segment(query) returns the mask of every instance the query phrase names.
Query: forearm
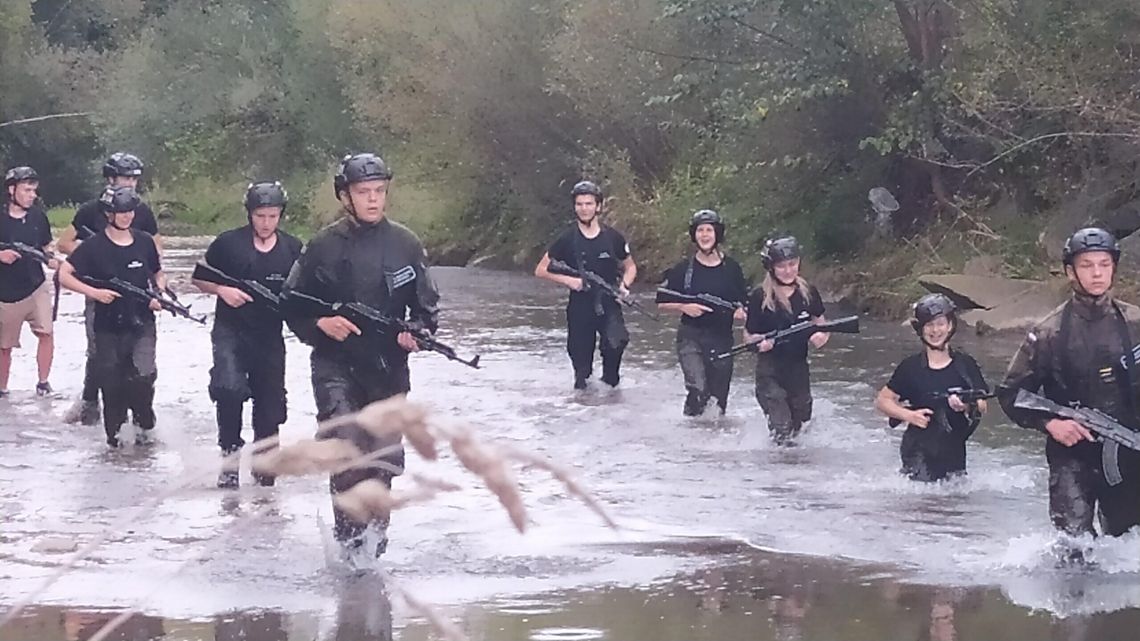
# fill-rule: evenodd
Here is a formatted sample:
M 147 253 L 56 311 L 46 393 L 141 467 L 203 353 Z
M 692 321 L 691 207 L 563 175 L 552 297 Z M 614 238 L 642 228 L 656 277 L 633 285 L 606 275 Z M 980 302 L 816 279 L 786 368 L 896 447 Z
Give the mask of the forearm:
M 77 293 L 88 298 L 94 298 L 93 294 L 97 289 L 83 282 L 74 271 L 74 270 L 69 264 L 65 263 L 61 268 L 59 275 L 59 279 L 61 287 Z
M 875 402 L 875 408 L 881 413 L 890 418 L 896 419 L 900 421 L 906 422 L 909 416 L 910 410 L 899 403 L 897 399 L 885 395 L 880 393 Z
M 666 302 L 658 302 L 657 306 L 660 311 L 671 312 L 683 313 L 684 303 Z
M 222 286 L 214 283 L 198 279 L 192 279 L 191 283 L 201 291 L 206 294 L 215 296 L 219 295 L 219 290 Z
M 627 259 L 623 266 L 624 268 L 621 277 L 621 282 L 627 289 L 632 286 L 636 280 L 638 273 L 637 264 L 631 259 Z

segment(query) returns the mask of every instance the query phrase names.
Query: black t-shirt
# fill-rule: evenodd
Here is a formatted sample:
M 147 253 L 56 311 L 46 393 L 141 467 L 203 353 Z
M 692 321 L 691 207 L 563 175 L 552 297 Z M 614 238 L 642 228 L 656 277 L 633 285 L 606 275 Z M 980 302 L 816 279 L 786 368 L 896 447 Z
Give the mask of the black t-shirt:
M 764 293 L 762 287 L 755 288 L 748 299 L 746 330 L 752 334 L 764 334 L 777 330 L 786 329 L 795 324 L 825 315 L 825 309 L 821 296 L 816 287 L 808 285 L 809 294 L 806 300 L 798 288 L 791 296 L 789 300 L 792 309 L 790 313 L 778 302 L 773 310 L 764 308 Z M 802 335 L 777 346 L 768 353 L 772 358 L 784 360 L 804 360 L 807 356 L 809 335 Z
M 209 265 L 236 279 L 257 281 L 275 293 L 279 293 L 294 263 L 300 255 L 302 246 L 301 240 L 278 230 L 276 243 L 270 251 L 262 252 L 255 249 L 252 228 L 247 226 L 222 233 L 208 247 L 205 258 Z M 215 322 L 235 328 L 252 330 L 250 336 L 280 337 L 282 318 L 280 314 L 257 302 L 250 303 L 234 309 L 219 298 L 216 303 Z
M 630 249 L 623 235 L 612 228 L 603 225 L 598 235 L 591 239 L 584 237 L 576 223 L 571 228 L 565 231 L 549 248 L 548 253 L 551 259 L 562 261 L 574 269 L 584 269 L 593 272 L 609 283 L 617 285 L 620 274 L 619 264 L 630 256 Z M 592 304 L 595 294 L 588 290 L 583 292 L 571 291 L 570 296 L 571 304 L 579 302 Z
M 50 224 L 44 211 L 37 204 L 28 210 L 22 218 L 13 218 L 8 211 L 9 205 L 0 198 L 0 241 L 12 243 L 19 242 L 40 250 L 44 249 L 52 240 Z M 45 280 L 43 265 L 35 260 L 23 257 L 10 265 L 0 264 L 0 302 L 12 303 L 25 299 L 34 292 Z
M 951 426 L 956 433 L 967 429 L 969 421 L 966 414 L 950 410 L 947 400 L 930 399 L 930 394 L 943 393 L 951 388 L 958 387 L 969 389 L 989 389 L 977 362 L 969 355 L 961 351 L 953 350 L 951 363 L 940 369 L 930 369 L 924 352 L 912 355 L 904 359 L 896 368 L 886 386 L 900 396 L 900 400 L 908 401 L 912 408 L 925 408 L 945 411 Z M 911 427 L 907 429 L 922 429 Z
M 77 238 L 82 241 L 89 239 L 92 234 L 101 234 L 107 225 L 107 218 L 101 204 L 97 199 L 80 205 L 73 218 L 72 225 L 77 230 Z M 135 211 L 135 215 L 130 228 L 145 232 L 152 236 L 158 235 L 158 230 L 156 217 L 150 207 L 142 202 Z
M 731 302 L 746 303 L 748 295 L 748 286 L 741 267 L 734 259 L 724 256 L 720 264 L 713 267 L 706 266 L 694 258 L 685 259 L 666 271 L 664 276 L 665 288 L 688 294 L 704 293 L 713 295 Z M 695 318 L 682 314 L 680 323 L 693 327 L 731 331 L 733 323 L 733 314 L 715 307 L 713 312 Z M 691 267 L 693 272 L 686 288 L 686 277 Z
M 148 289 L 155 274 L 162 269 L 155 242 L 149 234 L 136 230 L 131 230 L 132 242 L 129 246 L 119 246 L 104 234 L 95 235 L 80 245 L 69 259 L 77 275 L 103 280 L 109 280 L 116 277 L 143 289 Z M 146 301 L 136 300 L 128 296 L 120 296 L 109 305 L 97 304 L 95 310 L 94 327 L 96 331 L 116 332 L 130 329 L 144 323 L 154 323 L 154 315 Z

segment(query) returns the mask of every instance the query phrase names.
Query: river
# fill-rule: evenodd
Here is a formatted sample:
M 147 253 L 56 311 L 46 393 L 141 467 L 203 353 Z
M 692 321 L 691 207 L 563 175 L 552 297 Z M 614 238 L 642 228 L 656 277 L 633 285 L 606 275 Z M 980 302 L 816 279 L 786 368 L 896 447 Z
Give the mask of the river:
M 971 443 L 967 479 L 928 487 L 898 476 L 899 437 L 872 408 L 873 397 L 899 360 L 919 347 L 909 327 L 871 321 L 859 337 L 838 335 L 812 359 L 816 416 L 796 448 L 773 448 L 752 391 L 751 356 L 740 357 L 726 418 L 682 418 L 683 387 L 672 347 L 674 326 L 630 315 L 631 343 L 620 388 L 573 391 L 563 324 L 564 292 L 529 275 L 445 267 L 434 271 L 443 295 L 443 336 L 466 354 L 481 352 L 483 368 L 477 372 L 429 353 L 413 356 L 413 397 L 443 419 L 475 426 L 484 437 L 524 447 L 569 466 L 618 519 L 623 529 L 611 531 L 546 474 L 528 470 L 519 476 L 533 523 L 525 535 L 516 534 L 496 499 L 448 458 L 429 464 L 409 453 L 409 468 L 462 483 L 464 490 L 396 513 L 383 566 L 400 585 L 456 623 L 473 639 L 940 639 L 993 638 L 1116 639 L 1132 635 L 1140 620 L 1140 550 L 1136 535 L 1091 542 L 1093 569 L 1056 569 L 1055 535 L 1048 521 L 1043 437 L 1012 426 L 995 406 Z M 67 292 L 62 297 L 52 398 L 36 399 L 30 334 L 15 359 L 10 398 L 0 402 L 0 612 L 29 593 L 66 557 L 36 545 L 57 536 L 84 543 L 110 530 L 109 539 L 0 632 L 0 639 L 85 639 L 125 606 L 142 611 L 110 638 L 180 640 L 437 639 L 425 619 L 396 598 L 388 599 L 378 577 L 350 575 L 333 560 L 326 481 L 320 478 L 283 479 L 276 488 L 257 488 L 246 477 L 238 493 L 213 488 L 216 429 L 206 389 L 210 365 L 209 330 L 167 315 L 159 320 L 158 444 L 110 453 L 98 427 L 67 426 L 58 419 L 81 388 L 83 353 L 82 300 Z M 315 425 L 305 346 L 288 340 L 290 418 L 281 431 L 286 442 L 310 436 Z M 977 339 L 963 335 L 958 344 L 979 359 L 991 385 L 999 380 L 1018 337 Z M 188 272 L 201 246 L 175 243 L 166 259 L 179 291 L 189 291 Z M 139 507 L 189 478 L 189 486 L 151 507 Z M 185 294 L 199 311 L 213 310 L 206 297 Z

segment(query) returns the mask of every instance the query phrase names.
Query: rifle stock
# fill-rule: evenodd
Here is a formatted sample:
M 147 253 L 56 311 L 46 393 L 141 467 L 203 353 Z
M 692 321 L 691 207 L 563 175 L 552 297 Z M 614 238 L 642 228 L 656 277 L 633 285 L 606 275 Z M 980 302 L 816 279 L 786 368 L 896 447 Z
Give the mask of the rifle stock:
M 41 250 L 21 242 L 0 242 L 0 250 L 8 250 L 15 251 L 20 254 L 22 258 L 34 260 L 45 266 L 47 266 L 51 257 L 48 254 Z
M 795 337 L 803 335 L 809 336 L 821 332 L 856 334 L 860 332 L 859 316 L 850 316 L 821 323 L 816 323 L 812 321 L 804 321 L 782 330 L 775 330 L 765 334 L 757 341 L 743 343 L 735 346 L 729 350 L 715 355 L 715 359 L 732 358 L 748 351 L 756 351 L 758 343 L 771 339 L 777 345 L 783 344 Z
M 933 401 L 943 401 L 956 394 L 964 404 L 971 405 L 975 405 L 978 401 L 992 398 L 996 395 L 989 390 L 979 389 L 969 389 L 958 387 L 950 388 L 943 392 L 935 392 L 923 398 Z M 888 419 L 889 426 L 893 428 L 903 423 L 900 419 L 892 417 Z
M 233 287 L 243 291 L 257 302 L 266 306 L 276 312 L 280 312 L 280 297 L 267 287 L 256 280 L 235 278 L 216 268 L 204 262 L 197 262 L 192 274 L 192 278 L 217 285 Z
M 694 303 L 710 307 L 717 311 L 732 314 L 744 306 L 740 303 L 733 302 L 711 294 L 704 293 L 688 294 L 660 286 L 657 290 L 658 296 L 667 299 L 659 302 L 670 303 Z
M 596 287 L 604 292 L 618 303 L 635 310 L 654 321 L 660 323 L 660 317 L 648 310 L 638 302 L 624 296 L 612 285 L 596 273 L 586 270 L 579 270 L 557 259 L 551 259 L 547 269 L 552 273 L 580 278 L 591 288 Z
M 206 315 L 195 316 L 191 313 L 190 308 L 163 296 L 159 293 L 146 289 L 141 288 L 117 277 L 108 280 L 104 280 L 83 276 L 77 276 L 80 280 L 93 287 L 112 290 L 123 296 L 133 298 L 138 301 L 148 303 L 152 300 L 157 301 L 163 310 L 173 315 L 182 317 L 202 325 L 206 325 Z
M 1140 451 L 1140 433 L 1120 423 L 1108 414 L 1092 408 L 1076 408 L 1063 405 L 1024 389 L 1019 389 L 1014 402 L 1014 407 L 1047 413 L 1062 418 L 1074 420 L 1103 438 L 1110 440 L 1135 451 Z
M 421 350 L 438 353 L 449 359 L 479 370 L 480 354 L 468 359 L 461 358 L 453 348 L 435 339 L 430 333 L 413 323 L 389 315 L 376 309 L 358 302 L 330 302 L 311 295 L 296 291 L 290 291 L 282 295 L 282 304 L 286 311 L 300 316 L 321 317 L 342 316 L 365 332 L 377 335 L 389 335 L 406 332 L 412 335 Z

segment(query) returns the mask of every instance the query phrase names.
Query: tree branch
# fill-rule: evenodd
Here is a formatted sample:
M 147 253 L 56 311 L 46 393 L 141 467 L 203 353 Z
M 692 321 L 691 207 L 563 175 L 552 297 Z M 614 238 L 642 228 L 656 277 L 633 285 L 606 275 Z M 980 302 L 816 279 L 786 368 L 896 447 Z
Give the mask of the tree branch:
M 735 16 L 726 16 L 732 21 L 750 31 L 783 45 L 796 50 L 808 56 L 812 52 L 804 47 L 775 34 L 750 24 Z
M 0 122 L 0 129 L 12 125 L 23 124 L 44 121 L 52 119 L 76 117 L 83 117 L 91 115 L 94 112 L 73 112 L 69 113 L 63 113 L 25 118 L 3 122 Z
M 695 61 L 708 62 L 716 64 L 737 65 L 743 66 L 757 64 L 753 62 L 737 60 L 724 59 L 691 54 L 684 54 L 667 52 L 641 47 L 634 46 L 623 42 L 621 45 L 625 48 L 631 51 L 687 61 Z
M 977 166 L 966 175 L 968 177 L 980 171 L 1022 148 L 1041 141 L 1059 138 L 1065 138 L 1088 137 L 1093 138 L 1100 137 L 1121 138 L 1140 139 L 1140 134 L 1136 134 L 1105 132 L 1056 132 L 1035 137 L 1013 146 L 987 161 Z

